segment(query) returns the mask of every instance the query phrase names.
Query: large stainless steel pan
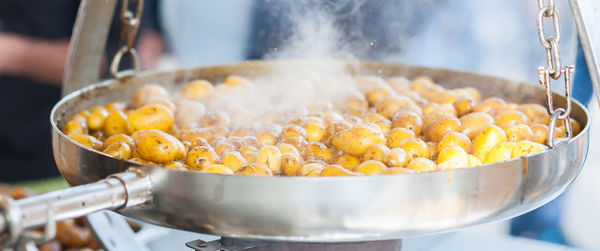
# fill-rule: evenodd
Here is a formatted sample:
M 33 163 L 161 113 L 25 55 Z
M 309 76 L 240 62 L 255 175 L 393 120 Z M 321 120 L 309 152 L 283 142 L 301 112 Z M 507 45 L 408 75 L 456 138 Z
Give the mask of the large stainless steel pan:
M 18 201 L 0 201 L 4 206 L 7 220 L 0 219 L 0 231 L 16 234 L 24 228 L 40 226 L 50 218 L 56 220 L 74 217 L 104 209 L 113 209 L 125 215 L 156 224 L 179 229 L 230 237 L 307 242 L 329 242 L 389 239 L 442 232 L 513 217 L 534 209 L 552 200 L 565 191 L 581 170 L 588 150 L 589 117 L 585 108 L 574 100 L 572 115 L 581 123 L 584 129 L 567 143 L 557 145 L 554 149 L 531 156 L 467 169 L 405 175 L 313 178 L 307 177 L 264 177 L 230 176 L 198 172 L 179 171 L 147 166 L 138 166 L 125 161 L 113 159 L 101 153 L 84 147 L 71 140 L 60 131 L 64 123 L 80 110 L 114 100 L 127 100 L 135 89 L 147 83 L 158 83 L 172 89 L 187 80 L 201 78 L 217 82 L 229 74 L 256 76 L 267 74 L 275 67 L 308 63 L 299 61 L 256 61 L 223 66 L 200 68 L 161 73 L 143 73 L 126 79 L 105 81 L 74 92 L 62 99 L 54 108 L 51 115 L 54 154 L 57 165 L 65 179 L 72 185 L 84 185 Z M 349 73 L 365 73 L 386 76 L 403 76 L 428 75 L 445 87 L 474 86 L 485 96 L 499 96 L 509 101 L 544 103 L 544 90 L 533 85 L 492 77 L 455 71 L 362 61 L 359 65 L 347 64 Z M 560 106 L 564 105 L 565 98 L 554 93 L 554 99 Z

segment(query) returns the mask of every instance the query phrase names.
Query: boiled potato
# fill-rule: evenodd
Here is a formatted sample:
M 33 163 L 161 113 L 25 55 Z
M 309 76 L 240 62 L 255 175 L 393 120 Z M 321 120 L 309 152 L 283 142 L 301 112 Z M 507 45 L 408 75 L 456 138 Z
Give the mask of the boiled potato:
M 230 75 L 226 77 L 223 83 L 226 85 L 234 87 L 249 87 L 252 85 L 250 80 L 244 77 L 240 76 L 232 75 Z
M 165 168 L 177 170 L 186 170 L 188 169 L 186 165 L 183 163 L 179 161 L 172 161 L 163 165 Z
M 437 164 L 440 169 L 455 169 L 467 167 L 469 163 L 468 155 L 462 147 L 455 145 L 451 145 L 444 148 L 439 152 L 437 160 Z
M 507 124 L 525 124 L 529 121 L 528 120 L 527 116 L 523 113 L 517 110 L 507 110 L 495 116 L 494 121 L 495 119 L 495 124 L 501 126 Z
M 349 154 L 344 154 L 338 158 L 336 163 L 347 169 L 351 169 L 357 166 L 361 163 L 359 159 L 359 158 Z
M 383 100 L 376 105 L 377 113 L 378 113 L 388 118 L 388 119 L 392 119 L 394 115 L 398 112 L 402 110 L 403 107 L 414 105 L 416 106 L 412 100 L 406 97 L 402 96 L 392 96 L 394 97 L 389 97 Z
M 321 171 L 324 167 L 324 165 L 320 163 L 306 163 L 308 164 L 304 164 L 298 171 L 296 175 L 299 176 L 308 176 L 315 173 L 319 173 L 315 176 L 319 176 Z
M 494 119 L 489 114 L 476 112 L 460 117 L 461 127 L 460 131 L 472 139 L 480 130 L 494 124 Z
M 431 154 L 427 145 L 423 140 L 414 138 L 415 139 L 409 139 L 404 141 L 400 146 L 407 154 L 407 155 L 409 162 L 414 159 L 417 158 L 430 158 Z
M 370 146 L 362 156 L 362 161 L 373 160 L 384 162 L 386 157 L 390 151 L 390 149 L 386 146 L 382 144 L 376 144 L 371 146 Z
M 469 154 L 468 156 L 469 164 L 468 166 L 470 167 L 477 166 L 482 164 L 482 161 L 478 158 L 473 155 Z
M 194 80 L 185 85 L 181 90 L 181 93 L 184 98 L 191 100 L 201 100 L 212 94 L 214 92 L 214 88 L 211 83 L 205 80 Z
M 282 155 L 279 149 L 275 146 L 270 146 L 268 145 L 263 147 L 259 150 L 258 155 L 256 159 L 256 163 L 264 166 L 269 168 L 273 173 L 280 173 L 281 171 L 281 163 Z
M 87 118 L 79 115 L 77 115 L 72 119 L 66 123 L 63 129 L 63 132 L 68 135 L 71 134 L 88 134 Z
M 136 90 L 136 92 L 131 96 L 130 104 L 133 108 L 137 108 L 146 105 L 155 100 L 165 99 L 169 99 L 169 94 L 167 90 L 163 87 L 159 85 L 153 84 L 148 84 Z
M 424 158 L 419 157 L 412 160 L 411 160 L 407 166 L 407 169 L 417 172 L 426 172 L 433 171 L 437 170 L 437 167 L 435 163 L 431 160 L 430 159 Z
M 387 119 L 380 119 L 382 120 L 377 120 L 373 122 L 372 123 L 380 129 L 384 135 L 387 135 L 391 130 L 391 121 Z
M 217 155 L 222 156 L 227 153 L 230 152 L 235 151 L 240 147 L 237 147 L 230 143 L 222 142 L 224 143 L 220 143 L 216 144 L 215 143 L 214 150 L 217 154 Z M 202 144 L 193 144 L 195 146 L 200 145 Z M 204 146 L 208 146 L 210 145 L 206 145 Z M 198 138 L 201 139 L 202 141 L 202 138 Z
M 278 138 L 278 134 L 270 130 L 263 130 L 259 132 L 258 131 L 257 138 L 263 146 L 264 145 L 275 145 L 277 142 Z
M 546 108 L 543 106 L 539 104 L 535 104 L 531 103 L 533 104 L 523 104 L 518 106 L 516 110 L 520 111 L 521 112 L 527 116 L 529 122 L 534 123 L 546 124 L 547 125 L 550 121 L 550 116 Z
M 121 141 L 117 141 L 104 148 L 103 152 L 109 155 L 114 158 L 124 159 L 128 159 L 131 158 L 132 152 L 132 150 L 127 143 Z
M 378 175 L 383 174 L 386 168 L 387 168 L 385 164 L 381 163 L 380 161 L 372 160 L 368 160 L 363 162 L 352 170 L 354 172 L 361 173 L 365 175 Z
M 382 132 L 378 128 L 374 126 L 368 125 L 360 125 L 354 127 L 350 129 L 345 130 L 338 133 L 332 137 L 331 142 L 335 147 L 347 153 L 355 155 L 362 155 L 366 151 L 369 146 L 376 144 L 386 144 L 386 139 Z
M 178 139 L 171 135 L 162 131 L 152 129 L 148 130 L 139 131 L 134 138 L 136 152 L 140 155 L 141 158 L 157 163 L 166 163 L 174 160 L 183 157 L 184 146 Z
M 392 128 L 396 128 L 400 127 L 405 128 L 412 131 L 415 135 L 419 135 L 421 132 L 423 124 L 422 120 L 420 116 L 420 115 L 415 112 L 411 111 L 401 111 L 394 115 L 392 122 Z
M 101 141 L 90 135 L 86 134 L 73 133 L 68 135 L 68 137 L 77 142 L 83 145 L 94 149 L 99 150 L 101 149 L 103 145 L 102 141 Z
M 515 147 L 513 149 L 511 156 L 513 158 L 521 157 L 522 156 L 529 155 L 543 151 L 548 149 L 548 147 L 544 145 L 537 143 L 529 141 L 521 141 L 516 143 Z
M 532 129 L 533 136 L 532 141 L 533 141 L 540 144 L 546 144 L 548 137 L 548 126 L 543 124 L 539 124 L 535 123 L 537 124 L 531 124 L 530 127 L 531 131 Z
M 507 104 L 504 100 L 499 98 L 493 97 L 494 98 L 489 98 L 484 100 L 480 103 L 474 106 L 473 109 L 474 112 L 481 112 L 486 113 L 492 116 L 495 116 L 506 110 L 507 110 Z
M 282 155 L 281 166 L 281 171 L 283 175 L 288 176 L 296 176 L 300 169 L 302 165 L 299 155 L 298 155 L 291 153 L 286 153 Z
M 458 97 L 454 102 L 453 105 L 457 113 L 457 116 L 460 117 L 467 114 L 472 112 L 474 104 L 475 103 L 473 99 L 469 97 L 464 96 L 460 96 L 462 97 Z
M 450 132 L 443 136 L 439 143 L 436 145 L 437 152 L 439 152 L 443 149 L 448 146 L 455 145 L 461 147 L 464 151 L 468 153 L 471 152 L 472 145 L 471 141 L 468 136 L 463 133 L 459 132 Z
M 461 127 L 461 123 L 456 117 L 448 116 L 440 116 L 432 121 L 432 122 L 426 125 L 423 131 L 423 136 L 426 141 L 430 141 L 439 142 L 443 136 L 450 132 L 459 131 Z
M 495 146 L 487 153 L 483 163 L 488 164 L 486 163 L 490 163 L 497 162 L 507 160 L 513 158 L 511 157 L 513 149 L 516 147 L 517 143 L 513 142 L 503 142 Z
M 106 118 L 108 117 L 109 113 L 107 109 L 101 106 L 96 106 L 90 110 L 90 114 L 87 119 L 87 124 L 90 130 L 99 130 L 103 129 Z
M 204 117 L 206 113 L 206 108 L 204 104 L 200 102 L 193 101 L 187 100 L 178 100 L 174 113 L 174 117 L 175 123 L 179 126 L 189 126 L 194 127 L 198 125 Z
M 313 158 L 322 160 L 326 162 L 330 162 L 333 158 L 333 154 L 329 148 L 328 148 L 323 144 L 319 142 L 309 142 L 306 147 L 304 151 L 304 153 L 305 157 L 309 158 Z
M 391 131 L 390 132 L 387 136 L 387 146 L 391 148 L 395 148 L 400 146 L 404 141 L 408 139 L 415 138 L 415 136 L 414 132 L 406 128 L 401 127 L 397 127 Z
M 533 140 L 534 136 L 533 132 L 530 127 L 525 124 L 516 124 L 506 127 L 504 130 L 506 134 L 507 138 L 507 140 L 512 142 L 516 142 L 524 140 Z
M 189 150 L 185 163 L 194 170 L 201 170 L 205 167 L 212 164 L 216 164 L 218 160 L 218 156 L 214 150 L 209 146 L 197 146 Z
M 199 171 L 206 172 L 215 173 L 220 174 L 233 175 L 234 173 L 230 168 L 225 165 L 219 164 L 210 164 Z
M 485 158 L 488 152 L 497 145 L 501 143 L 506 141 L 507 139 L 505 132 L 497 126 L 493 125 L 480 130 L 474 138 L 472 144 L 472 154 L 476 157 L 481 160 L 481 159 L 485 160 Z
M 375 105 L 379 103 L 385 99 L 395 94 L 393 90 L 390 88 L 386 86 L 382 87 L 380 87 L 371 89 L 371 90 L 366 93 L 366 98 L 369 104 L 371 105 Z
M 227 153 L 226 153 L 222 156 L 221 161 L 222 164 L 228 167 L 231 171 L 235 172 L 239 169 L 247 164 L 247 163 L 246 159 L 242 156 L 242 154 L 236 151 L 232 151 Z
M 308 138 L 308 134 L 306 130 L 302 127 L 294 124 L 289 124 L 285 126 L 282 129 L 280 136 L 282 138 L 298 136 L 303 137 L 301 138 L 306 139 Z
M 126 143 L 133 151 L 135 145 L 134 140 L 129 136 L 125 134 L 116 134 L 114 135 L 113 135 L 104 140 L 103 145 L 106 147 L 116 142 L 122 142 Z
M 104 122 L 104 126 L 103 131 L 106 136 L 111 136 L 117 134 L 124 134 L 128 133 L 129 129 L 128 127 L 127 116 L 121 111 L 117 110 L 109 114 L 106 118 Z
M 236 171 L 235 174 L 250 176 L 273 176 L 272 170 L 262 165 L 255 163 L 251 163 L 249 164 L 244 166 Z
M 128 122 L 128 127 L 131 132 L 142 130 L 148 130 L 153 129 L 163 131 L 167 131 L 174 123 L 174 117 L 172 112 L 167 108 L 161 105 L 154 104 L 141 107 L 129 114 L 127 122 Z
M 320 176 L 324 177 L 329 176 L 356 176 L 356 174 L 350 171 L 339 165 L 327 165 L 321 170 L 320 175 Z
M 317 141 L 315 142 L 321 141 L 321 140 L 325 135 L 325 126 L 321 120 L 319 119 L 320 120 L 315 120 L 305 121 L 303 127 L 307 133 L 307 138 L 305 138 L 309 141 Z
M 405 150 L 401 148 L 392 148 L 387 153 L 384 160 L 385 164 L 389 167 L 405 167 L 408 161 L 408 156 Z
M 383 174 L 385 175 L 398 174 L 406 174 L 415 173 L 410 169 L 402 167 L 389 167 L 388 169 L 387 167 Z

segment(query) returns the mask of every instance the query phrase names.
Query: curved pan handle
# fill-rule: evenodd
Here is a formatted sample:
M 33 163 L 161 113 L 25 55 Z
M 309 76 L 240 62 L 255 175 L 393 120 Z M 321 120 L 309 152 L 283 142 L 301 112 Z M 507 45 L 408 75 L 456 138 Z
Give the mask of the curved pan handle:
M 142 169 L 132 168 L 125 172 L 115 174 L 97 182 L 73 187 L 15 201 L 9 198 L 0 195 L 0 236 L 7 235 L 8 243 L 17 243 L 25 230 L 49 224 L 53 226 L 53 221 L 57 221 L 80 217 L 101 210 L 116 210 L 140 205 L 151 201 L 151 181 Z

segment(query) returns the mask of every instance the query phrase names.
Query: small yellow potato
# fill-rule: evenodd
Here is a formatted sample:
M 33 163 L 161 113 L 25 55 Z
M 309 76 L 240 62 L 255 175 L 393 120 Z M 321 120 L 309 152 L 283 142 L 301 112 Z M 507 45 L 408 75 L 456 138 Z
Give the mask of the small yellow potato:
M 468 155 L 462 147 L 455 145 L 451 145 L 444 148 L 439 152 L 437 160 L 438 167 L 441 169 L 455 169 L 467 167 L 469 164 Z
M 309 142 L 306 147 L 304 151 L 304 155 L 308 158 L 313 158 L 322 160 L 326 162 L 330 162 L 333 158 L 333 154 L 329 148 L 328 148 L 323 144 L 319 142 Z
M 378 161 L 374 160 L 368 160 L 363 162 L 352 170 L 354 172 L 361 173 L 365 175 L 378 175 L 383 174 L 383 173 L 387 167 L 386 166 L 386 165 Z
M 101 141 L 90 135 L 86 134 L 83 134 L 73 133 L 66 136 L 77 142 L 83 145 L 94 149 L 99 150 L 101 149 L 103 145 L 102 141 Z
M 582 130 L 581 126 L 578 121 L 573 118 L 570 118 L 570 121 L 572 129 L 573 135 L 571 136 L 575 136 L 578 135 L 581 131 Z
M 172 112 L 167 108 L 161 105 L 154 104 L 141 107 L 130 113 L 127 121 L 130 132 L 133 132 L 141 130 L 147 130 L 154 129 L 162 131 L 167 131 L 174 123 L 174 117 Z
M 425 92 L 431 88 L 434 84 L 433 80 L 430 77 L 426 76 L 418 76 L 413 79 L 412 80 L 410 84 L 410 90 L 418 92 L 418 93 Z
M 181 141 L 185 141 L 192 142 L 197 138 L 201 138 L 208 142 L 212 140 L 214 138 L 214 134 L 211 128 L 192 128 L 194 129 L 181 130 L 178 136 L 178 137 Z
M 169 99 L 169 94 L 167 90 L 163 87 L 159 85 L 153 84 L 149 84 L 143 86 L 135 91 L 131 98 L 130 103 L 131 107 L 136 108 L 146 105 L 153 101 L 163 99 Z
M 181 170 L 188 170 L 188 169 L 185 164 L 179 161 L 170 161 L 172 162 L 165 163 L 163 166 L 168 169 Z
M 405 77 L 397 76 L 399 77 L 393 77 L 386 79 L 387 84 L 395 91 L 398 92 L 402 92 L 409 91 L 411 82 Z
M 548 127 L 547 125 L 541 124 L 535 123 L 537 124 L 531 124 L 530 126 L 530 130 L 531 128 L 533 134 L 533 138 L 532 141 L 533 141 L 540 144 L 546 144 L 548 137 Z
M 513 142 L 504 142 L 499 144 L 498 144 L 491 149 L 487 154 L 484 161 L 483 162 L 484 164 L 497 162 L 506 160 L 511 159 L 512 152 L 515 147 L 516 147 L 517 143 Z
M 399 147 L 402 143 L 403 142 L 408 139 L 415 138 L 415 136 L 414 132 L 406 128 L 402 127 L 397 127 L 392 130 L 387 136 L 387 146 L 390 148 L 394 148 Z
M 390 149 L 386 146 L 382 144 L 376 144 L 369 147 L 362 156 L 362 160 L 363 162 L 369 160 L 375 160 L 380 162 L 384 162 L 386 157 L 390 151 Z
M 432 102 L 442 104 L 446 103 L 447 104 L 452 104 L 456 101 L 459 96 L 455 93 L 447 90 L 440 93 L 434 95 L 429 98 L 429 101 Z
M 415 139 L 409 139 L 404 141 L 400 146 L 407 154 L 407 155 L 409 162 L 416 158 L 430 158 L 431 154 L 427 145 L 423 140 L 414 138 Z
M 90 110 L 90 113 L 87 119 L 87 124 L 90 130 L 99 130 L 103 129 L 105 121 L 109 114 L 108 110 L 105 108 L 101 106 L 96 106 Z
M 222 156 L 227 153 L 229 152 L 236 151 L 237 148 L 232 144 L 230 143 L 222 142 L 224 143 L 219 143 L 214 146 L 214 151 L 218 154 L 216 155 Z M 206 146 L 207 145 L 202 144 L 202 145 Z M 199 143 L 198 145 L 200 145 Z M 194 146 L 196 146 L 195 144 Z
M 307 133 L 307 138 L 305 138 L 309 141 L 313 141 L 317 142 L 322 140 L 321 139 L 325 136 L 325 126 L 322 121 L 311 120 L 309 121 L 305 121 L 303 125 L 303 127 Z
M 287 154 L 283 154 L 281 162 L 281 173 L 285 176 L 296 176 L 302 165 L 299 155 L 294 154 L 290 153 L 285 153 Z
M 120 102 L 112 101 L 114 102 L 110 102 L 104 105 L 105 108 L 111 113 L 118 111 L 125 111 L 126 107 L 127 109 L 127 104 L 123 103 L 125 102 Z
M 377 120 L 373 122 L 372 123 L 380 129 L 384 135 L 387 135 L 391 130 L 391 121 L 387 119 L 380 119 L 382 120 Z
M 387 86 L 383 87 L 373 88 L 365 94 L 367 100 L 370 105 L 375 105 L 394 94 L 395 94 L 393 90 Z
M 299 151 L 301 152 L 304 151 L 308 143 L 302 136 L 287 136 L 289 137 L 284 137 L 280 139 L 280 143 L 278 144 L 282 143 L 289 144 L 293 146 Z
M 384 162 L 387 166 L 392 167 L 405 167 L 408 162 L 408 156 L 405 150 L 401 148 L 393 148 L 392 147 L 385 157 Z
M 359 97 L 352 97 L 347 100 L 345 104 L 345 108 L 349 111 L 353 113 L 357 113 L 364 112 L 368 109 L 369 105 L 367 100 L 361 96 Z
M 516 145 L 513 149 L 511 157 L 515 158 L 540 152 L 548 149 L 548 147 L 544 145 L 537 143 L 529 141 L 521 141 L 516 143 Z
M 331 144 L 337 148 L 347 153 L 353 154 L 358 156 L 364 154 L 368 147 L 375 144 L 386 144 L 386 139 L 382 132 L 376 126 L 366 125 L 360 125 L 340 132 L 333 136 L 331 140 Z
M 201 100 L 212 94 L 214 92 L 214 88 L 212 84 L 209 82 L 205 80 L 195 80 L 186 84 L 180 91 L 182 96 L 187 99 L 192 100 Z
M 239 175 L 254 176 L 273 176 L 272 170 L 262 165 L 255 163 L 251 163 L 249 164 L 244 166 L 236 171 L 235 173 Z
M 235 75 L 230 75 L 226 77 L 223 83 L 224 84 L 228 86 L 237 87 L 250 87 L 252 84 L 250 80 L 244 77 Z
M 376 105 L 377 113 L 378 113 L 388 118 L 388 119 L 392 119 L 395 114 L 400 111 L 403 107 L 408 106 L 415 105 L 413 101 L 410 99 L 406 97 L 402 96 L 392 96 L 394 97 L 389 97 L 383 100 Z
M 383 174 L 385 175 L 398 174 L 406 174 L 415 173 L 410 169 L 402 167 L 389 167 L 388 169 L 387 167 Z
M 424 140 L 428 141 L 439 142 L 443 136 L 450 132 L 459 131 L 461 127 L 461 123 L 456 117 L 448 116 L 440 116 L 432 121 L 432 122 L 426 125 L 423 131 Z
M 518 106 L 516 110 L 520 111 L 521 112 L 527 116 L 529 122 L 532 123 L 538 123 L 547 125 L 550 121 L 550 116 L 546 108 L 543 106 L 539 104 L 532 103 L 530 104 L 523 104 Z
M 419 135 L 421 132 L 423 124 L 423 122 L 420 116 L 420 115 L 415 112 L 411 111 L 401 111 L 394 115 L 394 116 L 392 120 L 392 128 L 395 128 L 394 129 L 399 127 L 408 129 L 412 131 L 415 135 Z
M 136 152 L 140 155 L 141 158 L 157 163 L 166 163 L 174 160 L 180 157 L 183 157 L 184 146 L 178 139 L 171 135 L 162 131 L 151 129 L 153 130 L 146 130 L 138 132 L 134 138 Z
M 275 146 L 270 146 L 268 145 L 263 147 L 259 150 L 258 155 L 256 159 L 256 163 L 264 166 L 269 168 L 274 173 L 280 173 L 281 171 L 281 163 L 282 155 L 279 149 Z
M 326 134 L 324 138 L 327 140 L 331 139 L 333 136 L 342 131 L 352 128 L 354 126 L 349 123 L 345 121 L 331 121 L 333 122 L 328 122 L 326 125 Z
M 501 143 L 506 141 L 507 139 L 505 132 L 497 126 L 493 125 L 480 130 L 474 138 L 472 142 L 472 154 L 476 157 L 484 160 L 488 152 L 495 146 Z
M 201 170 L 200 171 L 204 172 L 215 173 L 220 174 L 233 175 L 234 173 L 230 168 L 224 165 L 220 164 L 212 164 L 205 167 Z
M 476 88 L 470 87 L 466 87 L 461 89 L 459 89 L 465 91 L 476 103 L 481 101 L 481 94 Z
M 191 169 L 196 170 L 201 170 L 205 167 L 212 164 L 216 164 L 218 160 L 218 156 L 214 150 L 208 146 L 197 146 L 190 149 L 187 155 L 186 163 Z
M 204 127 L 228 127 L 231 122 L 231 120 L 229 116 L 226 112 L 219 110 L 213 110 L 215 111 L 210 111 L 206 113 L 202 119 L 202 121 L 201 125 Z
M 471 152 L 472 145 L 471 141 L 468 136 L 460 132 L 450 132 L 443 136 L 439 143 L 438 141 L 437 147 L 437 151 L 439 152 L 446 147 L 454 145 L 461 147 L 464 151 L 468 153 Z
M 261 131 L 257 133 L 257 138 L 262 145 L 274 145 L 276 144 L 278 139 L 278 135 L 270 130 L 261 130 Z
M 320 163 L 306 163 L 308 164 L 304 164 L 298 171 L 296 175 L 299 176 L 309 176 L 310 174 L 314 172 L 318 172 L 320 176 L 321 169 L 322 170 L 324 167 L 324 165 Z
M 359 158 L 349 154 L 344 154 L 338 158 L 336 163 L 341 166 L 347 169 L 351 169 L 359 165 L 361 163 L 360 162 Z
M 289 124 L 285 126 L 282 129 L 280 136 L 282 138 L 297 136 L 299 136 L 303 138 L 303 139 L 307 139 L 308 138 L 308 134 L 306 130 L 302 127 L 294 124 Z
M 474 112 L 460 117 L 461 127 L 460 131 L 466 135 L 472 140 L 476 134 L 482 129 L 494 124 L 494 119 L 489 114 L 478 112 Z
M 378 113 L 373 112 L 369 112 L 371 113 L 368 113 L 363 116 L 363 120 L 367 122 L 372 122 L 383 119 L 387 119 L 386 117 Z
M 66 123 L 63 129 L 63 132 L 68 135 L 71 134 L 88 134 L 87 117 L 84 117 L 80 115 L 75 115 L 71 120 Z
M 321 170 L 320 175 L 321 177 L 334 176 L 356 176 L 356 174 L 350 171 L 339 165 L 327 165 Z
M 456 109 L 455 109 L 453 105 L 449 104 L 441 104 L 436 106 L 435 106 L 432 111 L 425 115 L 423 119 L 423 123 L 424 125 L 428 124 L 436 118 L 442 116 L 449 116 L 456 117 L 457 115 Z
M 486 113 L 492 116 L 495 116 L 506 110 L 507 110 L 507 106 L 506 102 L 502 99 L 496 97 L 492 97 L 484 100 L 480 103 L 474 106 L 473 109 L 474 112 L 481 112 Z
M 527 116 L 523 113 L 517 110 L 507 110 L 495 116 L 494 121 L 495 119 L 495 124 L 501 126 L 507 124 L 526 124 L 528 120 Z
M 472 167 L 480 165 L 482 165 L 482 161 L 478 158 L 473 155 L 469 154 L 468 157 L 469 164 L 468 167 Z
M 225 153 L 221 159 L 221 164 L 225 165 L 234 172 L 235 172 L 239 169 L 247 164 L 247 163 L 246 159 L 242 156 L 242 154 L 236 151 L 230 151 L 232 152 Z
M 411 170 L 415 172 L 426 172 L 438 170 L 436 165 L 432 160 L 425 158 L 419 158 L 421 157 L 411 160 L 407 166 L 407 169 Z
M 127 144 L 133 152 L 135 145 L 134 140 L 129 136 L 125 134 L 116 134 L 114 135 L 113 135 L 104 140 L 103 145 L 106 147 L 116 142 L 122 142 Z
M 124 159 L 128 159 L 131 158 L 132 152 L 132 150 L 127 143 L 121 141 L 117 141 L 104 148 L 103 152 L 109 155 L 114 158 Z
M 430 154 L 430 158 L 432 159 L 436 159 L 439 153 L 438 147 L 438 143 L 437 142 L 433 142 L 429 141 L 430 142 L 426 142 L 426 144 L 428 148 Z
M 291 153 L 299 156 L 301 155 L 297 148 L 290 144 L 284 143 L 280 143 L 275 146 L 278 148 L 279 148 L 280 152 L 283 154 Z
M 507 138 L 507 140 L 512 142 L 516 142 L 524 140 L 533 140 L 534 136 L 533 132 L 529 126 L 525 124 L 514 124 L 516 125 L 511 125 L 505 128 L 504 130 L 506 134 Z
M 475 103 L 473 99 L 469 97 L 464 96 L 460 96 L 462 97 L 459 97 L 454 101 L 453 105 L 457 113 L 457 116 L 460 117 L 469 113 L 472 112 L 474 104 Z
M 129 129 L 128 128 L 127 116 L 121 111 L 117 110 L 109 114 L 106 118 L 104 122 L 104 126 L 103 131 L 106 136 L 111 136 L 117 134 L 124 134 L 128 133 Z

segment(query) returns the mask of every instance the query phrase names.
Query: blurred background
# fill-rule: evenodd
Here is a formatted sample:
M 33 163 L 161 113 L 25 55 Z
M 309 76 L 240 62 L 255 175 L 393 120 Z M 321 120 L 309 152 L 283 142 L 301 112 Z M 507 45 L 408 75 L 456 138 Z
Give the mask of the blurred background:
M 545 64 L 545 55 L 536 33 L 537 1 L 505 0 L 418 0 L 320 0 L 282 1 L 268 0 L 231 0 L 209 1 L 185 0 L 146 0 L 136 47 L 140 55 L 143 68 L 147 70 L 166 70 L 175 68 L 219 64 L 257 59 L 272 59 L 302 57 L 322 57 L 378 60 L 468 71 L 537 84 L 537 67 Z M 48 119 L 50 110 L 60 97 L 60 87 L 68 45 L 79 1 L 0 0 L 0 84 L 3 89 L 0 93 L 0 110 L 10 121 L 0 124 L 0 182 L 37 186 L 36 182 L 21 182 L 58 176 L 52 159 Z M 520 218 L 467 229 L 481 236 L 520 236 L 577 248 L 600 249 L 600 239 L 596 238 L 594 228 L 600 221 L 600 195 L 599 171 L 595 168 L 600 158 L 588 154 L 586 167 L 567 193 L 546 206 Z M 560 46 L 562 64 L 575 64 L 577 36 L 567 1 L 559 1 L 556 8 L 559 12 L 562 37 Z M 120 22 L 115 16 L 109 36 L 105 61 L 109 62 L 118 47 Z M 592 99 L 591 109 L 593 128 L 598 117 L 598 104 Z M 598 149 L 599 134 L 592 130 L 590 149 Z M 61 187 L 66 185 L 59 179 L 51 179 L 50 187 Z M 556 91 L 562 92 L 563 85 L 555 84 Z

